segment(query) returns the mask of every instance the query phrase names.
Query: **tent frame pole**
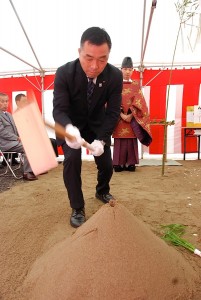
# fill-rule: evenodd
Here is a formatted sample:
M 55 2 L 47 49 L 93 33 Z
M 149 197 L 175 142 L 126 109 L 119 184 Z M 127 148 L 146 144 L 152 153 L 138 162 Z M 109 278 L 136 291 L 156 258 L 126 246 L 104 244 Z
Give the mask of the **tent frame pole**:
M 9 0 L 10 3 L 19 22 L 21 27 L 28 42 L 31 49 L 38 64 L 40 69 L 40 72 L 44 72 L 44 71 L 35 52 L 33 47 L 27 34 L 20 18 L 12 1 L 13 0 Z
M 143 73 L 145 68 L 144 65 L 144 58 L 148 41 L 150 29 L 151 28 L 151 24 L 154 11 L 155 7 L 156 9 L 157 0 L 153 0 L 152 3 L 149 19 L 148 26 L 146 34 L 145 42 L 144 42 L 145 24 L 146 6 L 146 0 L 144 0 L 143 18 L 142 29 L 142 33 L 141 50 L 141 57 L 139 69 L 140 75 L 140 88 L 142 87 L 143 83 Z M 143 145 L 141 145 L 141 159 L 143 159 Z

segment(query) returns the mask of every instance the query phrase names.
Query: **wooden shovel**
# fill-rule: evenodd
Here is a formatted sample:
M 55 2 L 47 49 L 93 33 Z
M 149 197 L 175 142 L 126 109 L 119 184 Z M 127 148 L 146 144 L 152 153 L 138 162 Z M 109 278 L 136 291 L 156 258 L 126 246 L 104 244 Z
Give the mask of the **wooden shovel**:
M 50 128 L 54 130 L 57 136 L 63 139 L 67 138 L 68 140 L 73 142 L 75 139 L 75 137 L 66 132 L 65 128 L 61 125 L 57 123 L 55 123 L 55 125 L 48 123 L 50 122 L 44 121 L 45 125 Z M 93 151 L 94 150 L 92 146 L 83 139 L 81 140 L 83 140 L 82 145 L 84 147 L 91 151 Z

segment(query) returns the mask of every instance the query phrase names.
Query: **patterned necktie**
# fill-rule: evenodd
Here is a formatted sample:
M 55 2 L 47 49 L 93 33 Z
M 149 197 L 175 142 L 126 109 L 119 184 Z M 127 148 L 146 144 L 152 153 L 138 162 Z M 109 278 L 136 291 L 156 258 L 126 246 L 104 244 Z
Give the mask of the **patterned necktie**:
M 93 82 L 93 78 L 88 78 L 87 94 L 87 96 L 88 107 L 90 107 L 91 103 L 91 100 L 95 84 Z

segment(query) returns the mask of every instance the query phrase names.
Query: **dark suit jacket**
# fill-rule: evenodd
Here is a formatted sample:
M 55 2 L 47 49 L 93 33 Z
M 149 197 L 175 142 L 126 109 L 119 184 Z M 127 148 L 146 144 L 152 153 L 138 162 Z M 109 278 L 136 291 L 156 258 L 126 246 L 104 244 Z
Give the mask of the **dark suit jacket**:
M 88 111 L 87 98 L 87 87 L 88 81 L 86 75 L 80 65 L 79 59 L 76 60 L 68 63 L 58 68 L 55 79 L 54 85 L 53 116 L 55 121 L 65 127 L 67 124 L 71 123 L 79 129 L 83 138 L 84 138 L 90 143 L 95 139 L 103 140 L 109 146 L 111 143 L 111 136 L 120 114 L 121 97 L 123 81 L 122 72 L 118 69 L 110 64 L 107 64 L 104 70 L 97 78 L 97 79 L 92 98 L 92 103 Z M 61 145 L 64 141 L 58 139 L 58 145 Z

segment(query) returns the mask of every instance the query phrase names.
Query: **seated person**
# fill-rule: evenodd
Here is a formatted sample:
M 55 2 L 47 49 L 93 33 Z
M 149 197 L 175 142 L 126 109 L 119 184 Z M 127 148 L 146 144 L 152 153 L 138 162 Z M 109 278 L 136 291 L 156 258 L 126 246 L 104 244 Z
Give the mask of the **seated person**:
M 15 103 L 16 101 L 17 108 L 22 107 L 24 103 L 27 103 L 27 97 L 23 94 L 18 94 L 15 98 Z M 11 164 L 14 166 L 19 164 L 19 163 L 17 159 L 18 158 L 18 154 L 16 153 L 15 152 L 12 156 L 12 160 Z M 6 163 L 3 159 L 2 164 L 4 166 L 6 166 Z M 8 158 L 8 154 L 5 153 L 4 155 L 6 159 Z
M 7 94 L 3 93 L 0 93 L 0 147 L 2 151 L 2 152 L 7 151 L 11 151 L 19 153 L 22 153 L 24 159 L 23 170 L 23 178 L 26 180 L 36 180 L 38 179 L 33 172 L 27 158 L 22 144 L 18 135 L 17 129 L 12 116 L 9 112 L 7 112 L 9 102 L 9 98 Z
M 17 94 L 15 98 L 15 102 L 16 102 L 17 109 L 21 108 L 28 103 L 28 102 L 27 98 L 25 94 L 19 93 L 21 94 Z

